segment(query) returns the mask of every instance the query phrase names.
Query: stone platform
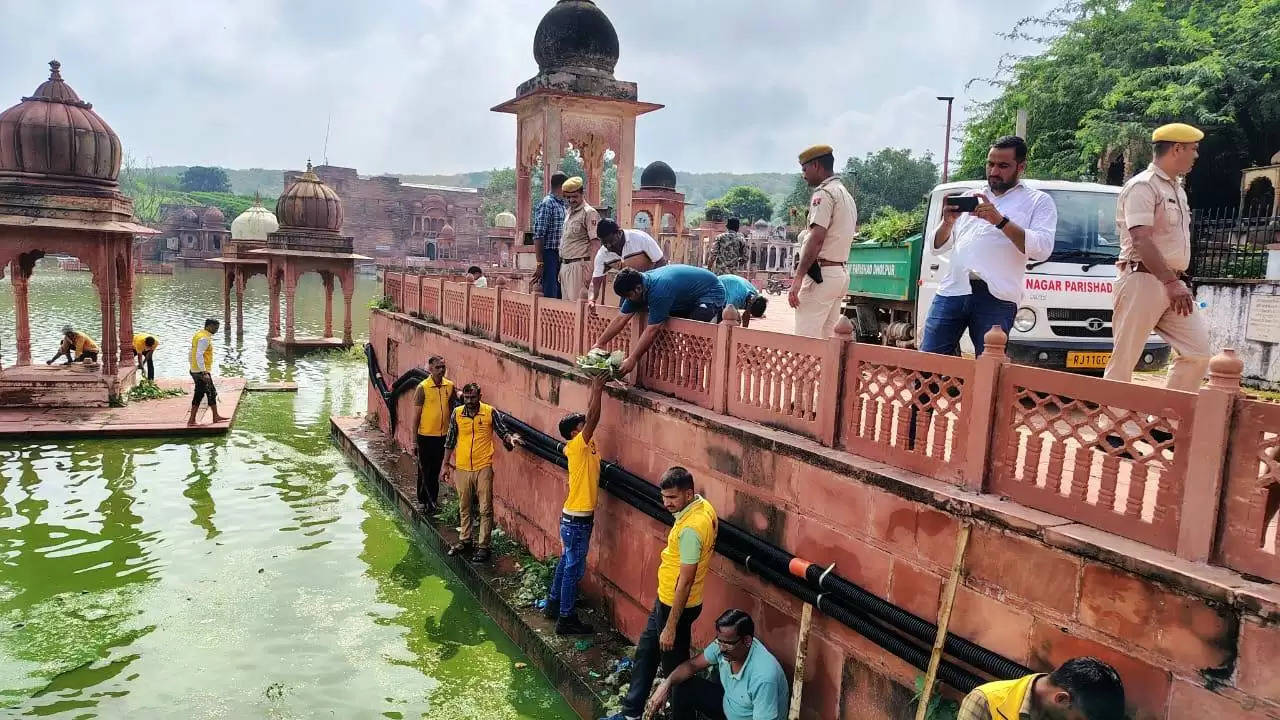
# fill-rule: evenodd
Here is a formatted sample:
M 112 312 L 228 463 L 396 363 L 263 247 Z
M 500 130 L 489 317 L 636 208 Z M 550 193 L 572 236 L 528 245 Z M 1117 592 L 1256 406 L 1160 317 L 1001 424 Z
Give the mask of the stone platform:
M 45 407 L 0 408 L 0 440 L 13 440 L 34 437 L 56 437 L 60 438 L 216 434 L 227 433 L 232 422 L 208 424 L 209 410 L 204 402 L 194 427 L 186 426 L 194 383 L 189 378 L 156 378 L 157 385 L 163 388 L 183 388 L 186 395 L 169 398 L 130 402 L 124 407 Z M 243 378 L 215 378 L 220 412 L 233 420 L 245 386 Z
M 0 408 L 15 407 L 60 408 L 109 407 L 108 378 L 102 374 L 101 364 L 65 363 L 60 362 L 54 365 L 38 364 L 5 368 L 0 374 Z M 136 367 L 131 363 L 123 363 L 117 374 L 120 392 L 127 392 L 135 383 Z
M 288 357 L 324 350 L 343 349 L 351 347 L 352 343 L 343 341 L 340 337 L 323 338 L 319 337 L 297 337 L 291 342 L 282 337 L 277 336 L 268 339 L 269 348 Z

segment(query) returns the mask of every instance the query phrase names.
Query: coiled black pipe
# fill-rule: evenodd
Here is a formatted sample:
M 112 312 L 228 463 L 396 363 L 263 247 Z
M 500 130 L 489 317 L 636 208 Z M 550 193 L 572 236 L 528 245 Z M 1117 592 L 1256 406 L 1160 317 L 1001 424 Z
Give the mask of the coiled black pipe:
M 832 572 L 810 564 L 804 573 L 806 584 L 788 573 L 795 556 L 729 523 L 721 522 L 717 550 L 773 583 L 804 599 L 900 658 L 922 669 L 928 664 L 928 653 L 872 621 L 865 613 L 924 643 L 933 643 L 937 626 L 885 601 Z M 601 485 L 645 514 L 664 524 L 671 524 L 672 518 L 662 505 L 659 488 L 613 463 L 602 462 Z M 948 632 L 944 648 L 947 653 L 979 670 L 1000 678 L 1013 678 L 1030 673 L 1030 669 Z M 503 412 L 503 419 L 521 435 L 524 447 L 534 454 L 563 468 L 568 466 L 561 441 Z M 395 399 L 403 392 L 419 383 L 428 373 L 414 368 L 398 378 L 390 389 L 378 369 L 372 345 L 365 344 L 371 381 L 387 405 L 393 427 L 395 420 Z M 968 691 L 982 682 L 977 676 L 962 668 L 944 660 L 938 678 L 959 690 Z

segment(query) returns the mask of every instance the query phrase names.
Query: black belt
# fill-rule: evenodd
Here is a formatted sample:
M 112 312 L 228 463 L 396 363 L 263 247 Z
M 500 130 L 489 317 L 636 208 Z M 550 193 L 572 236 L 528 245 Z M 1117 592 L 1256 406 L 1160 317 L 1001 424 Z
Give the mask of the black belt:
M 588 259 L 587 257 L 580 257 L 578 258 L 561 258 L 561 264 L 570 264 L 574 263 Z
M 572 524 L 592 524 L 594 520 L 593 515 L 585 516 L 579 516 L 562 513 L 562 521 L 568 522 Z

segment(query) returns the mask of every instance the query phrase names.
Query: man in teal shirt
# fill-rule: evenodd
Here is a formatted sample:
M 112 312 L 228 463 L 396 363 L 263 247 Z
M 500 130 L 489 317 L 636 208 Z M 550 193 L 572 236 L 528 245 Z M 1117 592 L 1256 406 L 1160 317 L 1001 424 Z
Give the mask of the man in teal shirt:
M 716 620 L 717 638 L 703 653 L 681 664 L 659 685 L 648 704 L 649 714 L 654 713 L 664 705 L 673 686 L 685 683 L 685 696 L 691 699 L 698 711 L 710 718 L 728 720 L 785 720 L 788 714 L 790 685 L 778 661 L 754 635 L 753 619 L 742 610 L 729 609 Z M 700 671 L 712 666 L 716 666 L 720 681 L 719 685 L 697 676 Z
M 750 281 L 736 274 L 722 274 L 717 277 L 725 292 L 726 307 L 731 305 L 741 312 L 741 323 L 742 327 L 748 327 L 750 318 L 756 318 L 763 317 L 767 308 L 767 300 Z

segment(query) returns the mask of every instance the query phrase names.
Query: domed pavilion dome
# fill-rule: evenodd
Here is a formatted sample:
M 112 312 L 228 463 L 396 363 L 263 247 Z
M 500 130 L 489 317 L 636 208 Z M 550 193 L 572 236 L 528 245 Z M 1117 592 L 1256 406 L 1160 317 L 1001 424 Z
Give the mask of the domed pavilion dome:
M 543 17 L 535 32 L 533 46 L 534 56 L 541 73 L 564 68 L 591 69 L 612 77 L 619 55 L 619 43 L 616 31 L 608 18 L 592 0 L 559 0 Z
M 218 207 L 209 207 L 204 213 L 201 221 L 203 226 L 207 228 L 214 228 L 221 229 L 225 227 L 225 215 Z
M 644 168 L 641 175 L 640 184 L 642 189 L 659 189 L 676 190 L 676 175 L 673 169 L 666 163 L 662 161 L 654 161 Z
M 234 219 L 231 224 L 231 239 L 236 240 L 265 241 L 270 233 L 276 232 L 279 228 L 279 224 L 275 215 L 263 206 L 259 200 L 255 200 L 254 204 Z
M 504 211 L 495 215 L 494 220 L 494 228 L 515 228 L 517 224 L 517 220 L 514 214 Z
M 121 141 L 107 123 L 62 80 L 59 61 L 49 62 L 51 70 L 49 79 L 40 85 L 33 94 L 0 114 L 0 180 L 17 177 L 26 180 L 48 179 L 66 183 L 112 188 L 116 187 L 122 156 Z
M 313 171 L 312 164 L 308 161 L 306 171 L 279 197 L 276 207 L 276 217 L 280 226 L 334 232 L 341 232 L 343 217 L 341 201 L 337 194 L 322 181 Z
M 199 217 L 193 208 L 188 207 L 183 209 L 177 214 L 176 222 L 181 226 L 195 226 L 199 224 Z

